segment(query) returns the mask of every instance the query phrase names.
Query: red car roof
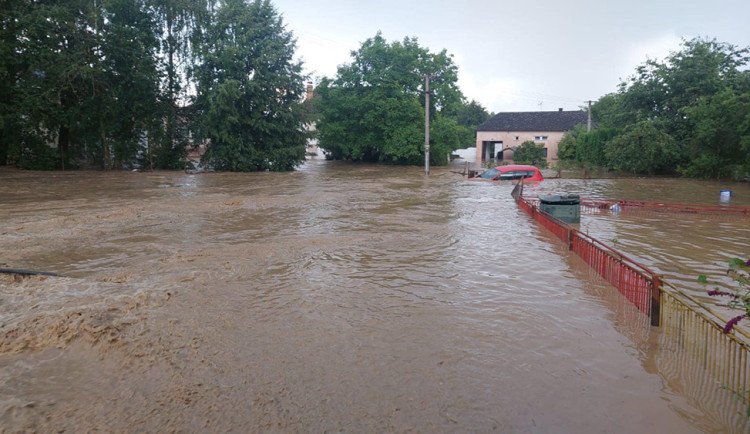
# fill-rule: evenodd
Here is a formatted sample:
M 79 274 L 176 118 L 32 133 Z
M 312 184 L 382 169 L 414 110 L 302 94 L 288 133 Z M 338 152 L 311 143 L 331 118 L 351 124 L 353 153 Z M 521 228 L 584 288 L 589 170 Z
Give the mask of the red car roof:
M 480 178 L 496 180 L 503 180 L 504 174 L 509 174 L 510 177 L 506 180 L 521 179 L 529 181 L 543 181 L 544 177 L 543 176 L 537 167 L 530 165 L 506 165 L 502 166 L 497 166 L 476 176 L 476 177 Z M 521 172 L 519 173 L 508 173 L 510 172 Z
M 515 170 L 532 170 L 536 171 L 540 170 L 536 167 L 531 165 L 505 165 L 503 166 L 499 166 L 495 167 L 495 169 L 501 171 L 499 172 L 503 172 Z

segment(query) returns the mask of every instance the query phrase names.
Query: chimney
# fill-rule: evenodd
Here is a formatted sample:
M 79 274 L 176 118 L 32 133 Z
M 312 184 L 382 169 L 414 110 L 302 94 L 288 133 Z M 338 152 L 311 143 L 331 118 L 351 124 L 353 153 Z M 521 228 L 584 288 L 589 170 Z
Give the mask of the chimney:
M 306 97 L 306 101 L 308 101 L 312 99 L 313 97 L 313 86 L 312 82 L 308 82 L 307 84 L 306 91 L 307 92 Z
M 563 111 L 563 108 L 559 108 L 558 111 L 561 112 Z

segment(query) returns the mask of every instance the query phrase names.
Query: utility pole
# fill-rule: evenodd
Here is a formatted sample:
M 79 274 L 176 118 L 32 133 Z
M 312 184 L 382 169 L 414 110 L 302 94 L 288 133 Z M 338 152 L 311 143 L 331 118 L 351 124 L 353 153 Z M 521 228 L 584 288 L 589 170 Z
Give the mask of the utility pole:
M 424 75 L 425 81 L 425 92 L 424 90 L 425 98 L 425 175 L 429 175 L 429 115 L 430 111 L 429 107 L 429 97 L 430 93 L 429 86 L 429 79 L 435 75 L 426 74 Z
M 587 100 L 588 106 L 588 117 L 587 128 L 587 132 L 590 132 L 591 130 L 592 121 L 591 116 L 591 106 L 592 102 L 590 99 L 588 102 Z

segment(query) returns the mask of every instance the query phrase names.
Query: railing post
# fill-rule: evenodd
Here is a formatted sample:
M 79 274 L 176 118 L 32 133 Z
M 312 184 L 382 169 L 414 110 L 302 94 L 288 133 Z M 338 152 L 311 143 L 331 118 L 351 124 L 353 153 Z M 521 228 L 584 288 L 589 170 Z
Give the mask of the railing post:
M 569 250 L 573 250 L 573 246 L 575 235 L 575 229 L 570 229 L 568 232 L 568 234 Z
M 652 275 L 651 307 L 651 325 L 655 327 L 660 327 L 660 306 L 661 284 L 661 276 L 656 275 Z

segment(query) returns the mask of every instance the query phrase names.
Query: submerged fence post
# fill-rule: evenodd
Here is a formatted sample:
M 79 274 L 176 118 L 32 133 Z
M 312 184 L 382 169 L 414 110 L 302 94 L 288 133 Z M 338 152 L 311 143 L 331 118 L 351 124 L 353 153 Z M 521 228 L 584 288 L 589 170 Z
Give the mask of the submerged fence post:
M 655 327 L 660 327 L 660 310 L 661 288 L 661 277 L 657 275 L 652 275 L 651 307 L 650 311 L 651 313 L 651 325 Z

